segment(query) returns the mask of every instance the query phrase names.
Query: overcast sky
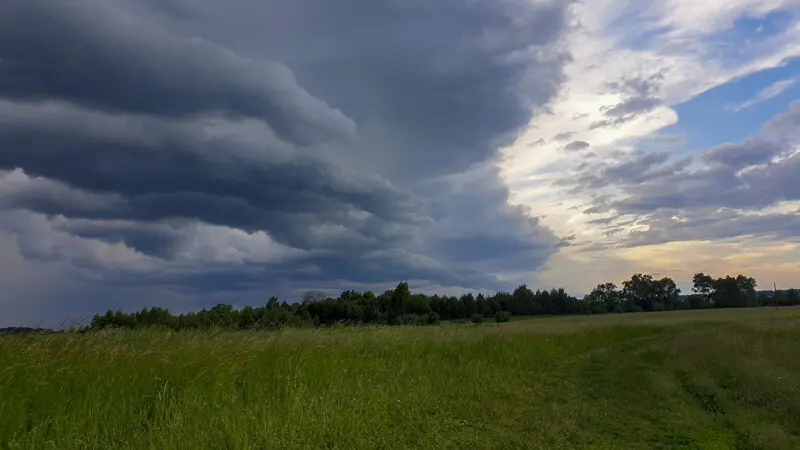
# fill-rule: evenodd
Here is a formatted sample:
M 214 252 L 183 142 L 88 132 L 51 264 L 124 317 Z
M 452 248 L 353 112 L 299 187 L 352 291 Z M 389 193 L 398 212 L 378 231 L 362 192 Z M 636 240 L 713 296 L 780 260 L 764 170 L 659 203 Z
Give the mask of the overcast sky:
M 0 10 L 0 325 L 56 325 L 111 308 L 129 310 L 158 305 L 182 312 L 219 303 L 262 304 L 271 294 L 292 302 L 305 290 L 385 289 L 407 279 L 414 290 L 445 293 L 510 290 L 523 282 L 535 287 L 562 286 L 579 296 L 601 282 L 622 280 L 639 271 L 673 277 L 684 289 L 695 271 L 754 275 L 762 286 L 800 284 L 800 7 L 792 0 L 559 1 L 555 0 L 328 1 L 324 0 L 4 0 Z

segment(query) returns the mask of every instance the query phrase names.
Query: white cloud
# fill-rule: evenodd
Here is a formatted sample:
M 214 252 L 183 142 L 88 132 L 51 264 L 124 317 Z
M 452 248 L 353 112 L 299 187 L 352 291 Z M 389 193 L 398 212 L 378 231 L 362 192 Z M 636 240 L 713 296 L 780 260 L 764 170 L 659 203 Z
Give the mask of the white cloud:
M 249 233 L 239 229 L 196 222 L 177 224 L 176 228 L 123 220 L 98 220 L 70 219 L 63 216 L 48 217 L 42 214 L 25 211 L 14 211 L 4 213 L 0 228 L 13 231 L 16 235 L 19 249 L 27 258 L 44 261 L 62 261 L 74 268 L 81 268 L 74 274 L 97 280 L 120 275 L 154 277 L 169 275 L 187 275 L 206 272 L 214 269 L 227 270 L 239 266 L 258 264 L 278 264 L 304 257 L 309 252 L 277 243 L 267 233 L 260 231 Z M 123 240 L 102 238 L 104 229 L 109 237 L 118 229 L 136 230 L 148 227 L 152 228 L 169 229 L 175 234 L 177 247 L 174 254 L 164 257 L 146 254 L 131 246 Z M 76 228 L 91 226 L 93 233 L 82 235 L 74 234 Z
M 775 97 L 781 94 L 798 83 L 798 79 L 787 79 L 778 81 L 760 91 L 755 97 L 740 104 L 733 109 L 737 112 L 759 103 Z
M 617 192 L 613 186 L 591 191 L 571 192 L 552 183 L 572 173 L 576 166 L 621 160 L 636 149 L 638 140 L 656 138 L 661 130 L 678 122 L 678 116 L 673 107 L 715 87 L 743 76 L 780 65 L 790 58 L 800 56 L 800 24 L 794 23 L 779 34 L 756 37 L 732 49 L 720 49 L 719 40 L 743 17 L 758 18 L 780 10 L 792 11 L 797 3 L 791 0 L 713 0 L 709 1 L 679 0 L 630 2 L 625 0 L 603 0 L 574 4 L 577 25 L 565 43 L 575 58 L 565 69 L 567 80 L 560 94 L 543 112 L 537 113 L 515 144 L 502 150 L 504 158 L 503 175 L 512 192 L 511 200 L 530 207 L 558 235 L 575 234 L 577 241 L 593 243 L 605 242 L 609 238 L 581 211 L 597 196 L 615 196 Z M 539 279 L 559 281 L 569 288 L 582 289 L 565 268 L 570 262 L 550 265 Z M 588 142 L 595 157 L 563 150 L 564 142 L 552 138 L 568 134 L 570 140 Z M 643 107 L 637 113 L 613 118 L 605 112 L 625 103 Z M 563 249 L 558 258 L 581 264 L 581 250 Z M 613 251 L 594 253 L 594 262 L 613 257 Z M 617 126 L 598 126 L 616 120 Z
M 235 228 L 197 223 L 186 228 L 185 237 L 177 258 L 186 262 L 225 264 L 257 264 L 278 263 L 304 255 L 306 251 L 293 248 L 277 243 L 266 233 L 262 231 L 250 233 Z

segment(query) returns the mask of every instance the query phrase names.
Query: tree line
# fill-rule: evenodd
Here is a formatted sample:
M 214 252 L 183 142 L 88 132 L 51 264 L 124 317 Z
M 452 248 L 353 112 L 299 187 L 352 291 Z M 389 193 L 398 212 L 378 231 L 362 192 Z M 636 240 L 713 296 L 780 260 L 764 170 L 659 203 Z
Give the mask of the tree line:
M 564 288 L 534 291 L 524 284 L 510 292 L 500 292 L 489 295 L 468 293 L 460 296 L 429 295 L 411 292 L 406 282 L 401 282 L 394 288 L 377 295 L 371 291 L 359 292 L 347 289 L 337 297 L 328 297 L 321 293 L 308 292 L 300 302 L 289 304 L 272 297 L 262 306 L 237 309 L 228 304 L 219 304 L 209 309 L 176 315 L 163 308 L 153 307 L 130 313 L 109 310 L 103 315 L 96 314 L 85 331 L 98 330 L 110 327 L 130 329 L 157 326 L 178 330 L 187 329 L 202 329 L 214 327 L 270 330 L 285 327 L 311 327 L 341 324 L 434 325 L 443 320 L 471 320 L 476 323 L 487 319 L 504 322 L 515 316 L 626 313 L 691 309 L 746 307 L 774 305 L 794 305 L 798 303 L 798 292 L 793 289 L 765 295 L 756 292 L 756 279 L 742 275 L 715 279 L 701 272 L 694 276 L 692 294 L 684 296 L 671 278 L 656 279 L 650 275 L 637 273 L 619 287 L 613 283 L 602 283 L 581 299 L 568 294 Z

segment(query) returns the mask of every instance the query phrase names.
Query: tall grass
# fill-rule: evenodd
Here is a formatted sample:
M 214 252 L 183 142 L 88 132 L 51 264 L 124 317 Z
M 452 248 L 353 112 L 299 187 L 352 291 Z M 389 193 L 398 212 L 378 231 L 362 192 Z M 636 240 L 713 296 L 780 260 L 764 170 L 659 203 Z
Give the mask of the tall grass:
M 673 447 L 702 448 L 797 448 L 800 429 L 800 329 L 796 310 L 761 310 L 665 313 L 521 321 L 502 324 L 456 324 L 437 327 L 374 327 L 315 330 L 294 329 L 268 333 L 215 331 L 178 333 L 156 330 L 8 337 L 0 339 L 0 448 L 217 448 L 612 448 Z

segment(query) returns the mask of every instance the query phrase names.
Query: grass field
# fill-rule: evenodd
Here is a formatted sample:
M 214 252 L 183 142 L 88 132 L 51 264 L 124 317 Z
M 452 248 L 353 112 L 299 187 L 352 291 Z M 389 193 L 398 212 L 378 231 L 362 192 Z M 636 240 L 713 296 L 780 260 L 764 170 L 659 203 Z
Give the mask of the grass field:
M 0 448 L 48 449 L 185 448 L 241 449 L 268 448 L 645 448 L 769 449 L 800 448 L 800 309 L 761 308 L 538 319 L 498 324 L 449 324 L 438 327 L 384 327 L 307 330 L 296 329 L 270 333 L 242 332 L 106 332 L 85 335 L 13 336 L 0 338 Z

